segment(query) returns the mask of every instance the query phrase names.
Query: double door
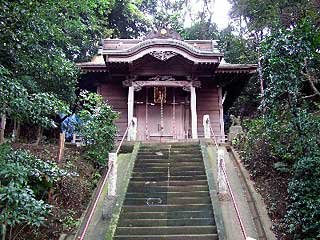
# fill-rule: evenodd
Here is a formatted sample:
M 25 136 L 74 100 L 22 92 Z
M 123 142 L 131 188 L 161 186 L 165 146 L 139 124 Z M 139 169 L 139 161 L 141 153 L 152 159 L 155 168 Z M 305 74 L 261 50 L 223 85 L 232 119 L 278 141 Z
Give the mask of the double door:
M 138 140 L 147 140 L 154 141 L 160 140 L 167 141 L 165 140 L 187 139 L 190 131 L 189 120 L 189 109 L 188 98 L 182 89 L 171 88 L 167 88 L 165 92 L 165 99 L 162 101 L 158 101 L 154 88 L 146 88 L 140 91 L 144 94 L 145 101 L 136 101 L 136 115 L 138 119 Z M 138 99 L 142 100 L 143 98 L 141 92 Z

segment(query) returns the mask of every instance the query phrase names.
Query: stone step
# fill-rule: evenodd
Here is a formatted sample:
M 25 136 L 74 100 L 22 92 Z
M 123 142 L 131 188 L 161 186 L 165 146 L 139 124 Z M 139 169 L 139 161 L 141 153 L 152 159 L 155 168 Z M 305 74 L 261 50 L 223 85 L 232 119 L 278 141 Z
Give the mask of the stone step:
M 156 163 L 136 164 L 134 170 L 147 171 L 147 172 L 152 171 L 165 171 L 171 168 L 176 168 L 191 167 L 189 168 L 198 167 L 202 167 L 204 171 L 204 166 L 202 163 L 194 162 L 193 163 L 189 163 L 175 164 L 174 165 L 170 164 Z
M 126 197 L 124 204 L 129 205 L 160 205 L 165 204 L 163 205 L 170 204 L 209 204 L 212 202 L 211 201 L 210 197 L 180 197 L 160 198 L 156 198 L 158 197 L 152 198 L 132 198 Z
M 188 143 L 174 142 L 166 143 L 162 143 L 156 142 L 158 143 L 151 143 L 145 144 L 145 143 L 141 145 L 141 148 L 158 148 L 163 147 L 161 148 L 183 147 L 199 147 L 199 143 Z
M 185 181 L 144 181 L 135 181 L 131 180 L 129 184 L 129 188 L 131 187 L 142 188 L 159 187 L 159 186 L 163 187 L 167 187 L 180 186 L 190 187 L 190 190 L 193 185 L 200 186 L 207 186 L 207 180 L 203 180 Z
M 138 152 L 137 157 L 138 159 L 142 157 L 148 158 L 149 157 L 167 158 L 170 156 L 170 158 L 175 157 L 175 158 L 179 157 L 192 158 L 196 157 L 201 158 L 202 156 L 201 152 L 195 151 L 196 152 L 184 153 L 172 153 L 156 152 L 144 153 Z
M 188 218 L 213 218 L 213 214 L 211 210 L 209 211 L 198 211 L 194 210 L 196 211 L 180 211 L 160 212 L 123 212 L 124 219 L 169 219 Z
M 212 208 L 211 204 L 184 204 L 182 205 L 161 205 L 145 206 L 125 205 L 123 207 L 122 211 L 125 212 L 161 212 L 180 211 L 203 211 L 210 212 Z
M 144 153 L 149 153 L 162 152 L 168 154 L 168 153 L 172 154 L 185 153 L 190 153 L 201 152 L 201 148 L 173 148 L 169 149 L 155 149 L 157 150 L 151 149 L 141 149 L 140 148 L 139 153 L 146 154 Z
M 125 236 L 119 235 L 114 237 L 115 240 L 216 240 L 218 239 L 218 235 L 216 234 L 191 234 L 187 235 L 156 235 L 158 236 L 150 235 L 131 236 L 123 235 Z
M 197 157 L 191 158 L 167 158 L 149 157 L 141 157 L 140 155 L 140 158 L 137 158 L 136 163 L 143 162 L 141 163 L 152 162 L 170 163 L 188 162 L 202 162 L 202 158 Z
M 177 143 L 158 144 L 160 143 L 148 144 L 142 144 L 139 150 L 122 209 L 115 234 L 114 239 L 157 240 L 186 240 L 191 239 L 198 240 L 211 240 L 218 239 L 211 202 L 207 179 L 202 157 L 201 149 L 198 142 L 186 143 Z
M 181 166 L 175 166 L 169 167 L 169 172 L 173 172 L 194 171 L 201 171 L 205 172 L 205 170 L 204 166 L 197 166 L 183 165 Z M 139 165 L 140 166 L 136 166 L 133 171 L 136 172 L 143 172 L 144 170 L 148 170 L 148 172 L 151 172 L 151 170 L 156 170 L 167 171 L 168 173 L 168 167 L 164 167 L 163 165 L 159 166 L 160 165 L 155 165 L 161 168 L 163 169 L 154 169 L 151 167 L 150 169 L 150 165 L 145 166 L 145 169 L 144 167 Z
M 196 176 L 169 176 L 171 177 L 165 176 L 150 176 L 138 177 L 132 176 L 131 179 L 133 181 L 170 181 L 168 182 L 175 181 L 185 181 L 187 182 L 197 180 L 207 180 L 206 175 L 198 175 Z
M 207 191 L 196 191 L 194 192 L 165 192 L 147 193 L 128 192 L 127 191 L 126 197 L 131 198 L 163 198 L 182 197 L 207 197 L 209 196 L 209 192 Z
M 118 227 L 116 231 L 116 235 L 131 235 L 129 236 L 138 235 L 146 235 L 152 233 L 152 235 L 169 235 L 171 234 L 176 235 L 197 234 L 213 234 L 217 233 L 217 230 L 215 226 L 164 226 L 160 227 Z
M 152 176 L 156 177 L 160 176 L 164 176 L 168 177 L 168 173 L 170 176 L 170 177 L 177 176 L 197 176 L 202 175 L 205 173 L 202 171 L 188 171 L 170 170 L 169 172 L 164 170 L 162 171 L 148 171 L 144 172 L 140 170 L 136 171 L 135 171 L 132 173 L 132 177 L 152 177 Z M 136 170 L 138 169 L 134 169 Z
M 151 186 L 145 187 L 146 184 L 142 182 L 137 182 L 135 183 L 130 183 L 129 187 L 128 187 L 127 191 L 134 192 L 148 193 L 155 192 L 164 192 L 162 191 L 171 192 L 183 192 L 202 191 L 208 191 L 208 187 L 206 181 L 204 184 L 200 185 L 189 185 L 185 186 L 181 185 L 171 186 L 172 184 L 170 181 L 170 186 L 153 184 L 147 184 Z
M 159 226 L 157 227 L 166 226 L 203 226 L 214 225 L 215 223 L 213 218 L 191 218 L 193 219 L 187 218 L 183 218 L 181 219 L 134 219 L 136 220 L 128 219 L 123 219 L 118 222 L 118 226 L 125 227 L 144 227 Z

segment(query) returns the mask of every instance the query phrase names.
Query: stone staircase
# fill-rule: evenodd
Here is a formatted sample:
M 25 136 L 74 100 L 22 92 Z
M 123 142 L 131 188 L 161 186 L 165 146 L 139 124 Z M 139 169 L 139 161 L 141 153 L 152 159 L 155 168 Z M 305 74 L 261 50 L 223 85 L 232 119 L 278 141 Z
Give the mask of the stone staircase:
M 117 227 L 114 235 L 114 239 L 154 240 L 159 239 L 174 240 L 203 239 L 208 239 L 213 240 L 218 239 L 217 228 L 215 224 L 205 169 L 202 157 L 199 143 L 158 143 L 156 144 L 144 144 L 140 147 L 123 205 Z

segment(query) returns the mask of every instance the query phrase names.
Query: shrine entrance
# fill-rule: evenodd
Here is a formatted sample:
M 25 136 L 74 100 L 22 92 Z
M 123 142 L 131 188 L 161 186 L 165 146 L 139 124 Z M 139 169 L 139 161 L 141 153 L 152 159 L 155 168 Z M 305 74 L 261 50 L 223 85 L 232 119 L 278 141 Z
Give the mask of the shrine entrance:
M 191 130 L 190 121 L 190 100 L 189 93 L 180 88 L 166 87 L 160 86 L 162 87 L 146 87 L 136 93 L 136 99 L 135 104 L 136 114 L 138 121 L 138 140 L 150 140 L 159 141 L 163 140 L 167 141 L 170 140 L 185 139 L 190 137 Z

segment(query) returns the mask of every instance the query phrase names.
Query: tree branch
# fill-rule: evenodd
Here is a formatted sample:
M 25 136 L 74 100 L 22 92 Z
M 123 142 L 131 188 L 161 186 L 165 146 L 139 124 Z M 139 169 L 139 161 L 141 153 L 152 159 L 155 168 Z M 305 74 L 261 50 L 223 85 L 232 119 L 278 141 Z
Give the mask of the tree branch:
M 309 83 L 309 84 L 311 88 L 314 92 L 314 94 L 320 97 L 320 92 L 316 87 L 314 83 L 315 78 L 312 76 L 308 69 L 307 64 L 307 60 L 306 58 L 304 59 L 305 69 L 306 73 L 303 73 L 302 71 L 302 75 L 304 75 Z

